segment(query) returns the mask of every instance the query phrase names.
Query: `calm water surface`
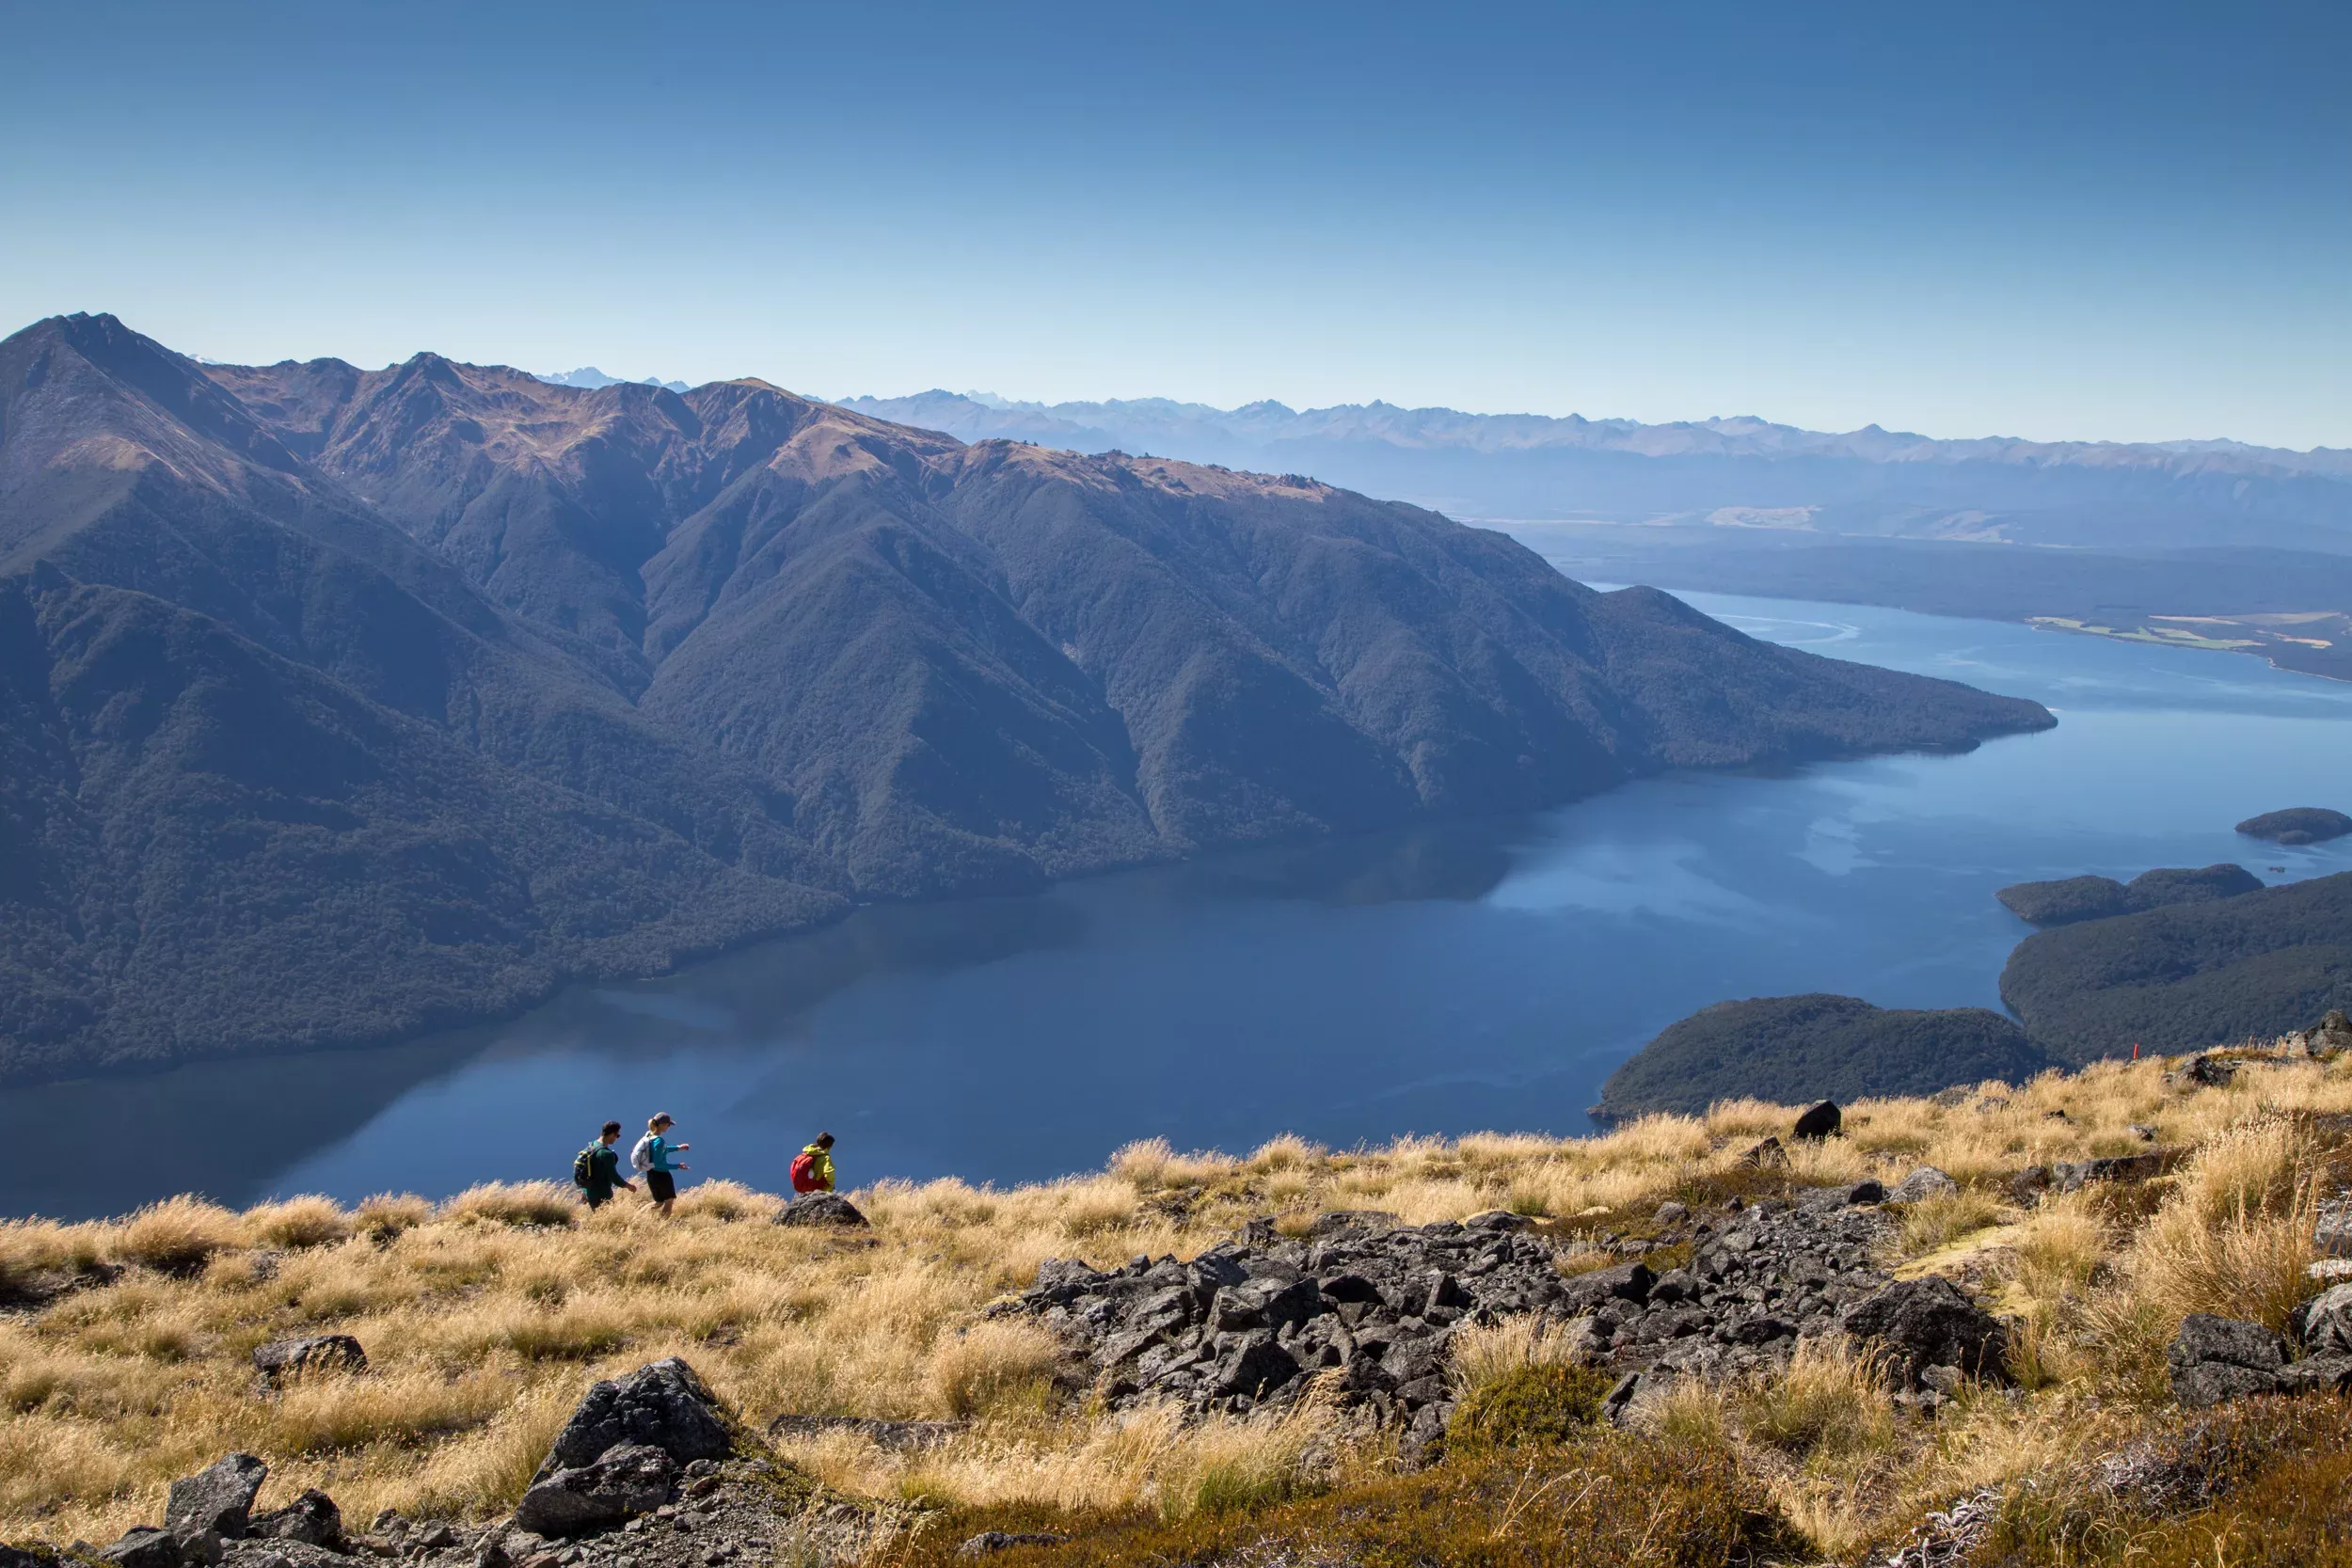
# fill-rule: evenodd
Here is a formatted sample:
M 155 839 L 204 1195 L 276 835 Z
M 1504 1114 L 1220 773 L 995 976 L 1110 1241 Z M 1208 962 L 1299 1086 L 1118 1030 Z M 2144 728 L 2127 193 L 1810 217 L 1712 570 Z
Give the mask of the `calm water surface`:
M 1089 879 L 1027 897 L 866 910 L 834 929 L 752 948 L 660 982 L 573 990 L 520 1020 L 371 1052 L 197 1066 L 156 1076 L 0 1093 L 15 1168 L 0 1213 L 102 1214 L 189 1188 L 237 1205 L 279 1193 L 451 1192 L 485 1179 L 567 1178 L 571 1155 L 603 1119 L 673 1112 L 695 1175 L 779 1188 L 789 1155 L 820 1126 L 836 1132 L 845 1181 L 951 1174 L 999 1184 L 1097 1166 L 1128 1139 L 1242 1149 L 1283 1130 L 1332 1144 L 1488 1129 L 1578 1132 L 1607 1072 L 1667 1022 L 1724 998 L 1828 990 L 1892 1006 L 1995 1005 L 1998 970 L 2025 928 L 1991 895 L 2014 879 L 2238 860 L 2272 882 L 2352 868 L 2352 843 L 2284 850 L 2236 838 L 2231 824 L 2262 810 L 2352 798 L 2352 686 L 2279 672 L 2243 656 L 2159 649 L 1892 610 L 1690 594 L 1690 601 L 1759 637 L 2038 699 L 2059 714 L 2057 731 L 1996 741 L 1965 757 L 1903 757 L 1813 767 L 1787 776 L 1667 776 L 1534 817 L 1444 826 Z

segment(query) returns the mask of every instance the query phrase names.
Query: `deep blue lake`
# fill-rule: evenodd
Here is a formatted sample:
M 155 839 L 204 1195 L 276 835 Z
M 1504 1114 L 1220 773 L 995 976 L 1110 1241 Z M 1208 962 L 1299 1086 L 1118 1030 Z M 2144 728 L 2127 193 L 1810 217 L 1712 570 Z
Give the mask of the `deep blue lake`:
M 1447 825 L 1092 879 L 1028 897 L 868 909 L 825 932 L 761 944 L 657 983 L 574 990 L 519 1020 L 379 1050 L 189 1067 L 165 1074 L 0 1092 L 13 1158 L 0 1213 L 101 1214 L 184 1189 L 234 1204 L 310 1190 L 348 1199 L 389 1188 L 441 1196 L 483 1179 L 567 1178 L 572 1154 L 608 1116 L 637 1128 L 657 1108 L 676 1116 L 694 1173 L 779 1189 L 789 1156 L 819 1127 L 835 1132 L 844 1183 L 951 1174 L 1000 1184 L 1096 1167 L 1131 1138 L 1241 1150 L 1285 1130 L 1330 1144 L 1489 1129 L 1579 1132 L 1609 1070 L 1668 1022 L 1723 998 L 1830 990 L 1890 1006 L 1997 1005 L 1996 975 L 2025 927 L 1993 900 L 2015 879 L 2237 861 L 2271 882 L 2352 869 L 2352 842 L 2287 850 L 2237 838 L 2235 820 L 2289 804 L 2352 805 L 2352 686 L 2279 672 L 2247 656 L 2151 647 L 1884 610 L 1689 594 L 1690 601 L 1759 637 L 2042 700 L 2060 726 L 1956 757 L 1899 757 L 1811 767 L 1786 776 L 1679 775 L 1648 781 L 1537 816 Z

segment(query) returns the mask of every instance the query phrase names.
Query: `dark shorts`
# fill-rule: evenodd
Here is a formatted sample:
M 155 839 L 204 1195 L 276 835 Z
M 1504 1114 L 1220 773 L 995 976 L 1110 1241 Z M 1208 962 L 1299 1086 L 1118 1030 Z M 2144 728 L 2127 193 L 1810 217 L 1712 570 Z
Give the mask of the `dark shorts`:
M 645 1172 L 645 1181 L 649 1196 L 656 1202 L 671 1201 L 675 1197 L 675 1189 L 673 1173 L 656 1170 Z
M 612 1196 L 611 1188 L 600 1192 L 593 1190 L 584 1191 L 582 1195 L 583 1202 L 592 1209 L 596 1209 L 610 1201 Z

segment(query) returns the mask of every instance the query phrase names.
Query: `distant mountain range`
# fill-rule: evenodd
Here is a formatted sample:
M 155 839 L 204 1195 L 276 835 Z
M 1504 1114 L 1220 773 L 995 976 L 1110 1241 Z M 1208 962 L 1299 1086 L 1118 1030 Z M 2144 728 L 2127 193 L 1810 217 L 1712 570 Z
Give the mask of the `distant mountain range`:
M 2215 439 L 2146 444 L 2037 442 L 2008 438 L 1941 440 L 1878 428 L 1829 435 L 1742 417 L 1665 424 L 1363 404 L 1298 411 L 1266 401 L 1230 410 L 1157 399 L 1044 404 L 935 390 L 910 397 L 844 399 L 844 407 L 970 439 L 1012 438 L 1087 450 L 1112 448 L 1275 471 L 1290 469 L 1473 519 L 1669 524 L 1832 536 L 1988 541 L 2135 549 L 2245 545 L 2352 552 L 2352 448 L 2294 451 Z
M 675 392 L 684 392 L 691 389 L 688 384 L 681 382 L 663 382 L 654 377 L 640 378 L 634 382 L 628 382 L 623 378 L 612 376 L 592 366 L 566 372 L 538 373 L 534 378 L 546 384 L 592 390 L 616 385 L 629 384 L 660 387 Z
M 0 1076 L 41 1076 L 199 1054 L 378 1039 L 525 1005 L 568 976 L 644 974 L 748 938 L 834 918 L 857 899 L 985 893 L 1228 845 L 1553 804 L 1661 768 L 1742 766 L 1897 749 L 1951 749 L 2053 722 L 2038 705 L 1759 643 L 1648 589 L 1596 594 L 1504 536 L 1310 480 L 934 435 L 743 379 L 686 391 L 623 382 L 590 389 L 428 355 L 371 372 L 336 360 L 202 367 L 102 314 L 46 319 L 0 343 Z
M 2284 668 L 2352 680 L 2352 450 L 2283 451 L 2219 440 L 2132 444 L 1935 439 L 1878 429 L 1830 435 L 1744 418 L 1652 425 L 1619 420 L 1476 415 L 1373 404 L 1298 412 L 1267 401 L 1231 410 L 1157 399 L 1047 404 L 937 391 L 898 399 L 851 398 L 843 405 L 968 439 L 1011 438 L 1093 450 L 1109 448 L 1313 476 L 1501 527 L 1579 579 L 1888 606 L 1931 613 L 2036 622 L 2148 642 L 2250 652 Z

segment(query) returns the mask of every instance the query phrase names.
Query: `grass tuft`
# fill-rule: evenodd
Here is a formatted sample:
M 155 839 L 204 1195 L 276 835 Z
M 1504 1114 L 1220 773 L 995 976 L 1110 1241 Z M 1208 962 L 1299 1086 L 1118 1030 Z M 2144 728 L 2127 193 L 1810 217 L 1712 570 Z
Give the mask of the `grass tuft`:
M 354 1222 L 332 1199 L 317 1195 L 303 1195 L 247 1212 L 246 1219 L 251 1234 L 264 1244 L 295 1249 L 321 1246 L 342 1242 L 353 1233 Z
M 116 1233 L 112 1253 L 120 1260 L 168 1273 L 184 1273 L 201 1267 L 214 1254 L 242 1244 L 245 1231 L 237 1216 L 223 1208 L 192 1196 L 183 1196 L 145 1206 L 123 1222 Z

